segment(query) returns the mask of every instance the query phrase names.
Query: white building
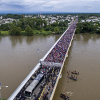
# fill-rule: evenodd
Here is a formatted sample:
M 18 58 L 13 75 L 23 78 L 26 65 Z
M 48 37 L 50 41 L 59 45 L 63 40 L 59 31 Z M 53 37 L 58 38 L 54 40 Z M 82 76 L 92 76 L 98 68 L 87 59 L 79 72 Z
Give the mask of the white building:
M 45 16 L 44 15 L 40 15 L 41 18 L 45 18 Z
M 87 19 L 86 22 L 91 22 L 92 20 L 91 19 Z
M 5 24 L 10 23 L 10 21 L 5 21 Z
M 2 17 L 1 15 L 0 19 L 4 18 Z
M 85 22 L 85 20 L 81 20 L 81 22 Z

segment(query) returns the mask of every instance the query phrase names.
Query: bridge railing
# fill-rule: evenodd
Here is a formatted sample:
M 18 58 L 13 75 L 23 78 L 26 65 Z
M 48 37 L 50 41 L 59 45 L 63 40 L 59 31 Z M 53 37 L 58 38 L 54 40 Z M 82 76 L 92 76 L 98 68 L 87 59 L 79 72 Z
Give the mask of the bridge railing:
M 8 99 L 9 100 L 14 100 L 14 99 L 16 96 L 20 91 L 26 83 L 34 73 L 40 66 L 40 63 L 38 63 L 35 67 L 24 80 L 13 93 Z

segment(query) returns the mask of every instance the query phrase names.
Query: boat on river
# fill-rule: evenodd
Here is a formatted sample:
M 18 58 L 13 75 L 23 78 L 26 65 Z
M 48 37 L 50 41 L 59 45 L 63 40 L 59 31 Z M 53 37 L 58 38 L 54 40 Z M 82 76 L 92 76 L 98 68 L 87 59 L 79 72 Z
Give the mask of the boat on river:
M 64 94 L 61 93 L 60 96 L 62 98 L 65 100 L 69 100 L 69 97 Z
M 79 71 L 78 73 L 76 70 L 71 72 L 72 74 L 76 74 L 79 75 Z
M 75 75 L 73 78 L 72 74 L 70 78 L 69 76 L 69 78 L 75 81 L 77 81 L 77 76 L 75 79 Z

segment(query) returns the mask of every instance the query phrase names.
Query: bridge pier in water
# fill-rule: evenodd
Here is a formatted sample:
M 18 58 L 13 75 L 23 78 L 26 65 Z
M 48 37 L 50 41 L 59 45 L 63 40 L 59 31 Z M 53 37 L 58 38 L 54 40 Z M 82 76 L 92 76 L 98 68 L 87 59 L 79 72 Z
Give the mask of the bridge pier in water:
M 46 54 L 41 60 L 40 58 L 40 63 L 38 63 L 35 67 L 25 79 L 14 92 L 8 99 L 9 100 L 21 100 L 22 97 L 24 99 L 22 100 L 26 100 L 26 98 L 29 98 L 29 99 L 30 100 L 42 100 L 44 99 L 40 99 L 45 95 L 44 93 L 46 88 L 50 86 L 47 86 L 48 83 L 49 85 L 49 81 L 54 81 L 54 85 L 53 87 L 52 85 L 52 90 L 49 96 L 49 100 L 52 100 L 57 86 L 59 80 L 61 75 L 62 71 L 66 58 L 67 56 L 68 58 L 68 52 L 72 42 L 74 35 L 76 27 L 76 22 L 77 24 L 78 20 L 77 18 L 68 28 L 57 41 Z M 33 88 L 32 92 L 32 98 L 30 98 L 28 97 L 31 95 L 31 91 L 30 92 L 30 93 L 27 91 L 26 90 L 30 89 L 30 91 Z M 43 80 L 41 76 L 38 77 L 39 74 L 43 74 L 44 77 Z M 32 83 L 36 84 L 36 87 L 35 86 L 34 89 L 32 85 Z M 53 76 L 54 73 L 56 74 L 56 78 L 54 77 Z M 42 86 L 44 87 L 40 90 L 39 91 L 40 87 L 41 86 Z M 36 93 L 38 94 L 33 96 L 33 94 L 34 94 Z M 55 81 L 53 80 L 52 79 L 52 78 L 56 80 Z M 38 83 L 42 84 L 43 85 L 38 85 L 40 84 Z M 48 96 L 48 92 L 47 92 L 47 96 Z M 35 83 L 33 82 L 36 81 Z M 46 84 L 44 83 L 47 82 Z M 53 85 L 53 82 L 51 82 L 52 83 Z M 35 88 L 37 88 L 38 86 L 38 89 Z M 47 67 L 47 71 L 46 69 Z M 55 72 L 53 71 L 57 71 Z M 34 79 L 33 77 L 34 75 Z M 49 79 L 46 79 L 47 78 Z M 33 92 L 34 91 L 36 92 Z

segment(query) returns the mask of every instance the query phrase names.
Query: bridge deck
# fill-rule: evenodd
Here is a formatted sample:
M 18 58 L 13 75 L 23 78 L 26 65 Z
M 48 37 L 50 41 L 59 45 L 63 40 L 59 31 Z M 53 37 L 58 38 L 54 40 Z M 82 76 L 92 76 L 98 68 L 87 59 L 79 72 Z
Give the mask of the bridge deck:
M 18 88 L 11 96 L 8 100 L 24 100 L 26 99 L 24 91 L 26 90 L 26 89 L 31 83 L 39 73 L 43 73 L 44 75 L 44 79 L 41 81 L 33 92 L 33 94 L 30 100 L 45 100 L 47 97 L 47 100 L 52 100 L 57 84 L 59 80 L 60 75 L 62 71 L 63 66 L 66 58 L 68 54 L 69 48 L 71 46 L 71 42 L 72 42 L 76 26 L 76 24 L 78 20 L 74 21 L 71 25 L 58 40 L 54 46 L 53 44 L 53 46 L 42 60 L 41 62 L 44 62 L 39 64 L 34 68 L 36 69 L 32 71 L 21 84 Z M 47 62 L 47 66 L 46 64 Z

